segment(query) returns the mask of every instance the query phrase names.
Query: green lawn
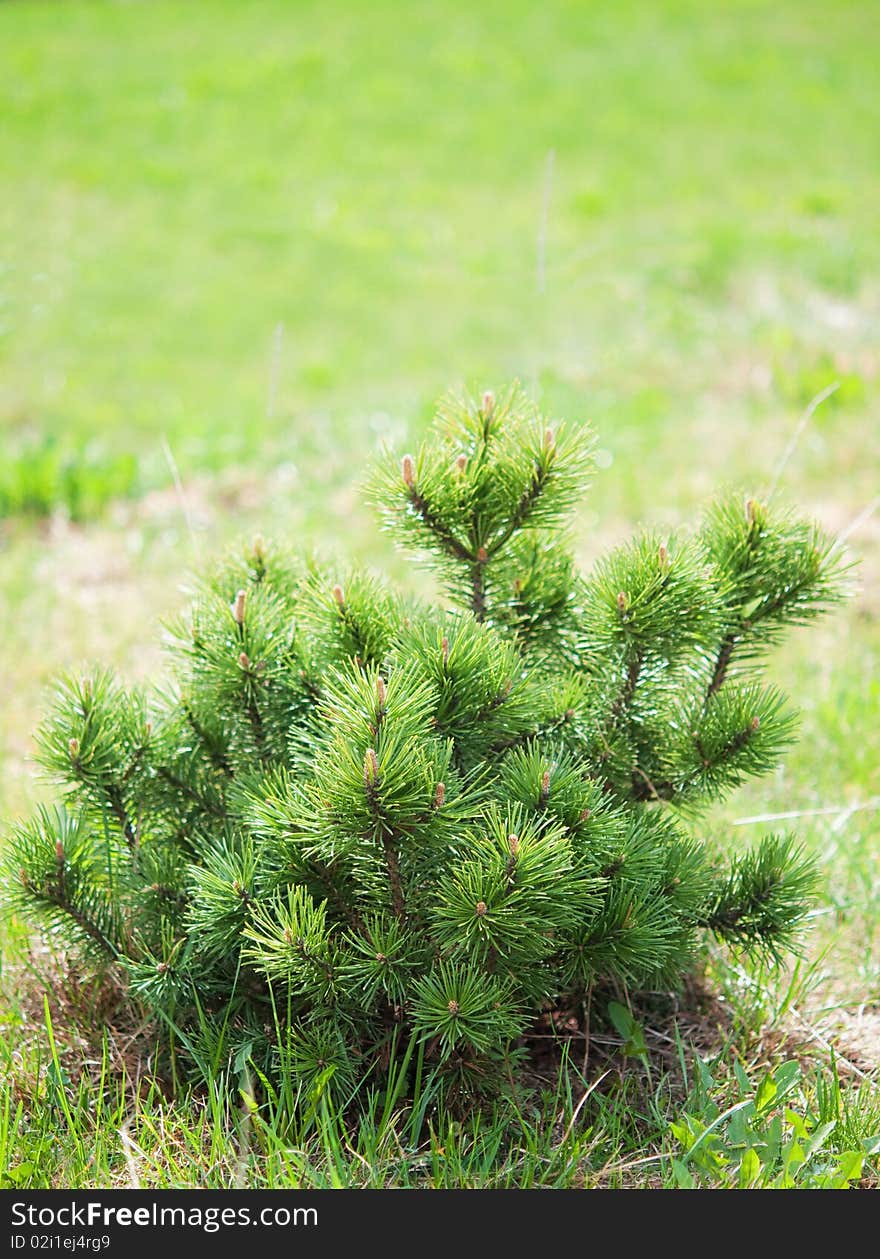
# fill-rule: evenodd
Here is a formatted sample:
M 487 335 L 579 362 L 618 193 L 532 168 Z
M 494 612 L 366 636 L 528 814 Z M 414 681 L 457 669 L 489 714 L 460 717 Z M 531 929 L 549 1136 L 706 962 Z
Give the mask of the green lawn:
M 638 523 L 683 524 L 714 488 L 733 481 L 766 492 L 806 404 L 832 382 L 840 385 L 807 425 L 782 474 L 780 493 L 836 530 L 848 528 L 880 493 L 877 326 L 880 315 L 880 98 L 875 87 L 880 11 L 873 1 L 765 0 L 496 4 L 204 0 L 200 3 L 2 0 L 0 21 L 0 515 L 0 608 L 5 626 L 0 647 L 0 815 L 19 813 L 44 792 L 30 765 L 31 737 L 51 674 L 89 658 L 117 664 L 128 677 L 158 674 L 157 619 L 180 605 L 184 571 L 232 538 L 256 529 L 398 569 L 354 492 L 365 459 L 383 440 L 415 435 L 446 388 L 497 386 L 517 375 L 551 413 L 590 420 L 598 430 L 601 473 L 580 517 L 580 550 L 587 561 Z M 707 962 L 727 1028 L 705 1051 L 743 1059 L 753 1081 L 797 1053 L 827 1080 L 833 1045 L 847 1096 L 875 1071 L 880 1037 L 880 798 L 879 512 L 862 520 L 849 541 L 861 564 L 861 592 L 840 615 L 781 650 L 774 673 L 802 708 L 801 741 L 778 774 L 741 792 L 717 819 L 735 843 L 761 829 L 731 822 L 764 813 L 817 811 L 792 822 L 820 856 L 828 881 L 805 968 L 792 990 L 715 955 Z M 87 1141 L 60 1104 L 59 1082 L 74 1075 L 91 1008 L 69 1000 L 78 976 L 37 951 L 25 976 L 26 943 L 19 927 L 10 932 L 3 1012 L 10 1111 L 0 1124 L 8 1161 L 62 1184 L 124 1182 L 131 1171 L 117 1128 L 133 1114 L 144 1183 L 185 1183 L 188 1141 L 233 1182 L 240 1171 L 217 1101 L 193 1127 L 153 1096 L 127 1111 L 114 1044 L 107 1049 L 116 1080 L 103 1091 L 98 1067 L 80 1099 L 100 1135 Z M 532 1158 L 554 1183 L 669 1176 L 669 1161 L 621 1172 L 632 1159 L 669 1151 L 666 1126 L 689 1090 L 662 1056 L 629 1111 L 600 1089 L 564 1142 L 554 1145 L 555 1097 Z M 275 1131 L 249 1146 L 254 1184 L 329 1175 L 303 1132 L 290 1171 Z M 388 1153 L 409 1138 L 385 1126 L 382 1174 L 405 1183 L 424 1152 L 401 1165 Z M 39 987 L 51 981 L 60 1061 L 48 1059 Z M 855 1105 L 862 1140 L 878 1129 L 865 1091 Z M 498 1163 L 524 1180 L 521 1132 Z M 804 1077 L 800 1111 L 821 1114 L 814 1086 Z M 476 1153 L 458 1179 L 487 1182 Z

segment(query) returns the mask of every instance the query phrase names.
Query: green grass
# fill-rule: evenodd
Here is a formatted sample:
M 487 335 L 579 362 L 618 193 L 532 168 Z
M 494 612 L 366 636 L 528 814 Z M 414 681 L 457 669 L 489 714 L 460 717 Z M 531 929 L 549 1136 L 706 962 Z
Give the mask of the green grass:
M 442 1110 L 430 1089 L 406 1076 L 412 1046 L 392 1063 L 387 1090 L 358 1085 L 356 1114 L 335 1102 L 321 1085 L 304 1097 L 282 1073 L 279 1091 L 244 1068 L 233 1079 L 221 1074 L 196 1098 L 170 1099 L 153 1079 L 132 1079 L 122 1062 L 115 1028 L 96 1039 L 87 1070 L 68 1071 L 47 997 L 42 1016 L 45 1041 L 17 1058 L 0 1093 L 0 1188 L 105 1187 L 166 1188 L 615 1188 L 655 1187 L 841 1188 L 877 1184 L 880 1149 L 880 1097 L 873 1086 L 843 1078 L 833 1055 L 807 1066 L 792 1058 L 747 1063 L 732 1036 L 716 1036 L 709 1052 L 696 1057 L 668 1014 L 646 1029 L 628 1015 L 629 1026 L 616 1037 L 601 1027 L 592 1050 L 605 1068 L 586 1068 L 582 1040 L 560 1038 L 555 1056 L 510 1098 L 462 1119 Z M 662 1057 L 656 1051 L 660 1039 L 669 1043 Z
M 236 1082 L 221 1076 L 197 1099 L 171 1100 L 151 1081 L 138 1088 L 121 1067 L 106 1035 L 87 1071 L 72 1078 L 63 1064 L 47 1007 L 47 1046 L 16 1063 L 17 1086 L 0 1090 L 0 1187 L 273 1188 L 604 1188 L 663 1187 L 838 1188 L 877 1183 L 880 1148 L 880 1100 L 874 1087 L 843 1080 L 832 1055 L 818 1068 L 789 1058 L 747 1067 L 730 1054 L 733 1042 L 717 1045 L 713 1054 L 692 1060 L 681 1037 L 675 1036 L 676 1065 L 658 1074 L 647 1053 L 634 1064 L 614 1048 L 604 1071 L 585 1075 L 569 1046 L 561 1052 L 552 1080 L 537 1081 L 518 1099 L 461 1119 L 437 1109 L 430 1091 L 409 1093 L 394 1083 L 386 1094 L 361 1089 L 359 1117 L 352 1119 L 320 1089 L 303 1098 L 284 1087 L 280 1097 L 243 1072 Z M 20 1095 L 23 1081 L 32 1085 L 25 1101 Z
M 430 4 L 204 3 L 8 0 L 0 4 L 0 469 L 0 678 L 0 816 L 21 812 L 45 792 L 29 761 L 44 690 L 54 671 L 99 658 L 132 677 L 157 675 L 156 620 L 180 605 L 183 572 L 236 535 L 259 530 L 398 570 L 353 490 L 365 458 L 386 438 L 402 444 L 424 424 L 434 397 L 450 387 L 500 385 L 516 374 L 551 412 L 595 423 L 602 471 L 578 521 L 579 551 L 587 562 L 642 520 L 662 528 L 688 522 L 698 502 L 731 480 L 765 492 L 809 399 L 837 380 L 786 464 L 779 493 L 836 530 L 845 529 L 878 495 L 877 320 L 879 316 L 880 99 L 874 88 L 880 14 L 872 0 L 582 3 Z M 649 1067 L 610 1044 L 584 1077 L 564 1073 L 524 1118 L 507 1110 L 480 1130 L 426 1131 L 395 1112 L 342 1141 L 337 1117 L 318 1106 L 307 1130 L 288 1131 L 263 1096 L 243 1146 L 240 1100 L 169 1101 L 139 1077 L 146 1052 L 89 1039 L 95 1011 L 72 1000 L 78 976 L 10 930 L 3 981 L 4 1171 L 16 1184 L 357 1183 L 675 1183 L 688 1116 L 706 1126 L 794 1056 L 805 1064 L 788 1106 L 816 1135 L 839 1088 L 838 1117 L 801 1177 L 829 1175 L 845 1155 L 864 1156 L 861 1174 L 873 1182 L 880 985 L 880 745 L 878 730 L 880 529 L 872 516 L 850 538 L 861 563 L 861 591 L 843 612 L 780 650 L 772 672 L 802 708 L 801 740 L 777 775 L 749 786 L 700 829 L 733 846 L 761 830 L 746 817 L 787 811 L 827 876 L 805 966 L 792 978 L 757 974 L 715 955 L 708 968 L 717 1003 L 682 1040 L 697 1043 L 705 1022 L 722 1024 L 720 1039 L 671 1057 L 644 1014 Z M 745 1146 L 724 1122 L 701 1145 L 688 1174 L 709 1183 L 738 1183 Z M 56 990 L 53 1061 L 38 990 Z M 584 1089 L 611 1070 L 571 1123 Z M 798 1127 L 777 1107 L 790 1146 Z M 694 1064 L 705 1056 L 712 1087 Z
M 341 444 L 361 451 L 459 380 L 536 379 L 551 404 L 594 416 L 615 454 L 642 455 L 644 437 L 664 435 L 663 465 L 715 409 L 739 420 L 796 411 L 830 379 L 842 374 L 853 409 L 837 406 L 842 428 L 864 409 L 877 307 L 878 99 L 872 88 L 879 20 L 874 4 L 806 1 L 788 3 L 488 3 L 344 4 L 333 14 L 310 0 L 137 5 L 79 0 L 72 4 L 12 0 L 0 6 L 0 72 L 5 126 L 0 144 L 0 240 L 4 241 L 1 424 L 14 452 L 23 433 L 61 433 L 74 450 L 99 439 L 110 454 L 136 446 L 145 483 L 168 479 L 158 437 L 163 432 L 186 472 L 288 457 L 309 470 Z M 545 237 L 542 293 L 538 275 L 538 236 Z
M 77 451 L 53 433 L 39 441 L 28 440 L 9 458 L 0 471 L 0 517 L 18 515 L 45 516 L 61 508 L 73 520 L 77 521 L 98 516 L 111 500 L 131 493 L 138 484 L 138 462 L 133 454 L 120 453 L 110 456 L 99 444 Z

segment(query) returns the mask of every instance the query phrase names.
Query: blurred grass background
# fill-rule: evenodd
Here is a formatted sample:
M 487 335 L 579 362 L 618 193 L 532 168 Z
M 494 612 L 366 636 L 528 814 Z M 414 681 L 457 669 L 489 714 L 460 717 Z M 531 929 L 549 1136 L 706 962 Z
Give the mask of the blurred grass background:
M 880 998 L 880 835 L 872 802 L 880 793 L 878 521 L 868 510 L 880 491 L 877 387 L 880 298 L 880 94 L 875 90 L 880 12 L 875 0 L 660 0 L 372 3 L 0 0 L 0 678 L 0 815 L 21 811 L 43 792 L 28 758 L 47 683 L 56 671 L 96 657 L 137 678 L 159 672 L 158 619 L 179 605 L 185 571 L 233 538 L 258 530 L 402 571 L 355 495 L 364 462 L 383 440 L 412 443 L 445 389 L 497 387 L 517 376 L 548 412 L 597 427 L 600 471 L 578 526 L 585 561 L 640 522 L 683 525 L 713 489 L 732 482 L 766 491 L 809 400 L 836 381 L 785 466 L 780 493 L 837 531 L 862 518 L 850 541 L 861 560 L 861 594 L 825 627 L 797 636 L 775 661 L 776 675 L 804 709 L 801 743 L 775 777 L 742 791 L 721 821 L 758 813 L 838 808 L 796 823 L 829 872 L 820 939 L 835 945 L 823 1001 L 862 1010 Z

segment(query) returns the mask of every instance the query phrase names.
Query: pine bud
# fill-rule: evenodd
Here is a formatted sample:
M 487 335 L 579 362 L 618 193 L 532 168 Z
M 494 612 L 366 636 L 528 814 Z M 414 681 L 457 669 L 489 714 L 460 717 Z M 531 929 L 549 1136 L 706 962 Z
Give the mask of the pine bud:
M 152 722 L 148 720 L 145 724 L 144 731 L 146 740 L 150 738 L 152 731 Z
M 745 514 L 747 522 L 751 525 L 755 523 L 759 509 L 759 505 L 754 499 L 747 499 L 745 506 Z
M 544 438 L 544 449 L 551 453 L 555 451 L 555 434 L 552 427 L 548 427 L 545 431 Z
M 247 597 L 247 593 L 243 588 L 237 592 L 232 608 L 233 619 L 239 626 L 243 625 L 245 617 L 245 609 Z
M 476 916 L 481 917 L 485 915 L 487 911 L 487 904 L 482 899 L 476 903 L 475 910 Z
M 30 887 L 30 883 L 27 872 L 23 866 L 19 870 L 19 878 L 22 885 L 26 889 Z
M 489 557 L 485 546 L 481 546 L 478 548 L 476 557 L 479 564 L 483 564 L 487 563 Z
M 591 810 L 588 808 L 584 808 L 581 812 L 579 816 L 579 821 L 584 822 L 590 818 L 591 814 Z
M 494 413 L 495 405 L 495 398 L 493 393 L 487 390 L 483 393 L 481 403 L 481 413 L 485 419 L 490 419 Z
M 668 551 L 666 544 L 661 544 L 658 551 L 658 559 L 661 570 L 665 570 L 667 568 L 669 560 Z
M 626 593 L 621 591 L 617 596 L 617 606 L 618 610 L 621 614 L 625 612 L 628 606 L 628 597 Z
M 750 724 L 750 728 L 751 732 L 755 732 L 759 729 L 760 725 L 760 719 L 756 714 L 751 720 Z
M 447 1008 L 450 1014 L 454 1016 L 458 1015 L 460 1007 L 458 1002 L 453 999 L 448 1002 Z
M 266 546 L 264 538 L 261 534 L 257 534 L 253 540 L 252 551 L 254 558 L 259 561 L 264 560 L 266 555 Z
M 438 782 L 435 791 L 433 802 L 433 808 L 436 809 L 442 808 L 445 802 L 446 790 L 444 782 Z
M 409 489 L 413 489 L 415 484 L 415 465 L 413 456 L 409 454 L 405 454 L 402 459 L 401 470 L 404 483 Z
M 365 755 L 364 766 L 364 775 L 365 781 L 368 786 L 374 784 L 379 775 L 379 768 L 377 756 L 374 749 L 368 748 Z
M 241 652 L 238 658 L 238 662 L 241 668 L 246 671 L 250 669 L 250 660 L 248 656 L 245 652 Z
M 380 709 L 384 709 L 386 701 L 386 685 L 384 679 L 379 675 L 377 675 L 376 682 L 376 689 L 377 701 Z
M 444 666 L 448 665 L 449 655 L 449 638 L 444 636 L 441 641 L 441 652 Z
M 337 605 L 342 609 L 345 605 L 345 601 L 344 592 L 342 586 L 338 584 L 335 584 L 332 589 L 332 595 Z
M 468 458 L 466 454 L 463 453 L 458 455 L 455 461 L 455 467 L 461 474 L 465 471 L 468 462 Z
M 168 972 L 169 967 L 168 963 L 164 962 L 160 962 L 156 968 L 158 974 L 163 975 Z
M 575 716 L 575 708 L 567 708 L 564 714 L 564 717 L 567 722 L 571 722 Z
M 57 840 L 55 844 L 55 853 L 56 859 L 59 865 L 63 865 L 65 860 L 65 853 L 63 845 L 61 841 Z
M 508 837 L 508 843 L 511 855 L 515 857 L 518 856 L 520 848 L 520 838 L 515 834 L 510 834 Z
M 74 737 L 69 739 L 68 745 L 68 749 L 71 759 L 75 760 L 78 756 L 80 748 L 80 744 L 78 739 Z
M 285 927 L 284 932 L 284 939 L 286 944 L 290 947 L 292 947 L 294 943 L 294 939 L 289 927 Z
M 380 964 L 384 964 L 387 962 L 387 958 L 385 954 L 381 952 L 377 952 L 375 956 L 375 960 Z
M 542 775 L 540 793 L 540 800 L 542 804 L 546 803 L 549 797 L 550 791 L 550 771 L 546 769 Z

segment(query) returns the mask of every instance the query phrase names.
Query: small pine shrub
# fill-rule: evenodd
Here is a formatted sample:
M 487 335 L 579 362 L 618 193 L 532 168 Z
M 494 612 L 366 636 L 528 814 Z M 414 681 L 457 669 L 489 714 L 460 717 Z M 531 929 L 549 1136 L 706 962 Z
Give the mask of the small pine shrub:
M 595 989 L 671 986 L 688 971 L 703 932 L 753 954 L 776 959 L 793 947 L 815 886 L 815 869 L 790 834 L 771 834 L 727 861 L 695 837 L 689 820 L 749 777 L 770 772 L 794 736 L 794 717 L 783 696 L 761 678 L 762 659 L 784 630 L 823 613 L 844 591 L 840 551 L 813 526 L 754 499 L 725 498 L 690 535 L 642 534 L 581 574 L 564 529 L 590 478 L 592 438 L 586 429 L 549 425 L 515 390 L 503 398 L 443 406 L 434 433 L 417 454 L 382 461 L 370 489 L 387 528 L 432 566 L 444 598 L 432 604 L 392 589 L 366 571 L 342 574 L 259 541 L 200 581 L 191 610 L 170 628 L 173 682 L 148 694 L 124 688 L 105 670 L 63 680 L 38 738 L 42 762 L 63 788 L 61 803 L 15 828 L 6 856 L 7 903 L 40 919 L 52 935 L 124 970 L 130 990 L 194 1064 L 250 1063 L 267 1078 L 288 1071 L 303 1090 L 324 1083 L 344 1096 L 365 1077 L 380 1080 L 395 1046 L 418 1047 L 419 1070 L 465 1098 L 502 1088 L 523 1037 L 549 1003 L 577 1010 Z

